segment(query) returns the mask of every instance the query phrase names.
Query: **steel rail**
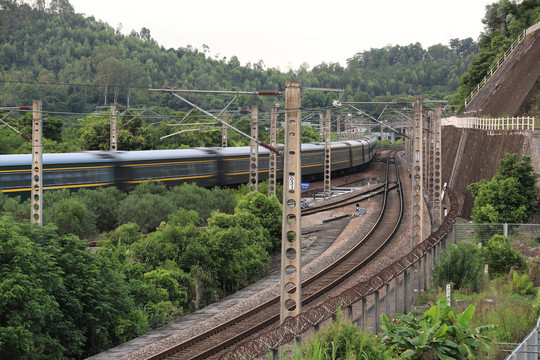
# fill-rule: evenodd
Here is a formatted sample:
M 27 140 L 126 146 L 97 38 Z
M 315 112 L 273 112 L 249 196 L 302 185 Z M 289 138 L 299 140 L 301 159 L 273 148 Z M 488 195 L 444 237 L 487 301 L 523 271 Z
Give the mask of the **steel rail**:
M 173 355 L 182 351 L 207 338 L 212 336 L 237 323 L 245 320 L 261 311 L 279 303 L 279 295 L 253 309 L 230 321 L 214 328 L 187 341 L 173 346 L 158 354 L 149 357 L 145 360 L 152 360 L 170 358 L 180 358 Z M 263 321 L 259 321 L 248 329 L 215 346 L 207 348 L 205 352 L 184 358 L 192 360 L 206 358 L 231 346 L 238 343 L 247 337 L 275 323 L 279 320 L 279 310 L 275 315 L 268 318 Z M 329 272 L 352 255 L 365 241 L 375 230 L 377 223 L 369 232 L 354 248 L 350 250 L 327 268 L 306 280 L 302 284 L 303 287 L 312 283 Z M 327 290 L 322 289 L 303 299 L 302 304 L 312 301 Z M 389 188 L 388 184 L 388 176 L 389 162 L 387 161 L 385 180 L 387 193 L 396 187 Z M 386 195 L 385 195 L 379 216 L 377 221 L 380 222 L 382 218 L 386 204 Z M 336 286 L 350 275 L 348 275 L 332 282 L 332 287 Z M 403 203 L 402 194 L 404 193 L 400 190 L 401 203 Z M 396 224 L 395 229 L 400 225 Z M 382 250 L 382 245 L 378 250 Z M 399 212 L 402 213 L 403 207 Z M 399 165 L 396 164 L 396 170 Z M 398 178 L 400 173 L 397 173 Z M 371 258 L 376 255 L 372 255 Z

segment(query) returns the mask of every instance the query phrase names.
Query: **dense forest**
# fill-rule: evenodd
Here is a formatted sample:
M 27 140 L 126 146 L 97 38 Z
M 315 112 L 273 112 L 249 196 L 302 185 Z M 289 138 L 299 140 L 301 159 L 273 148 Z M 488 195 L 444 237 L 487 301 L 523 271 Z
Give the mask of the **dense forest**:
M 466 71 L 477 53 L 477 45 L 471 38 L 462 40 L 454 39 L 447 45 L 438 44 L 425 49 L 418 43 L 403 46 L 397 45 L 352 54 L 345 67 L 338 63 L 322 63 L 312 69 L 302 68 L 287 72 L 265 67 L 263 62 L 241 66 L 238 58 L 212 58 L 207 55 L 208 49 L 199 50 L 190 46 L 166 49 L 152 38 L 150 29 L 144 27 L 126 36 L 102 21 L 76 14 L 67 0 L 52 0 L 48 8 L 43 6 L 44 1 L 38 1 L 35 7 L 12 0 L 1 0 L 0 5 L 0 105 L 7 106 L 30 104 L 32 99 L 41 99 L 45 110 L 79 112 L 94 110 L 96 106 L 116 103 L 126 107 L 143 106 L 167 106 L 178 110 L 182 105 L 174 99 L 149 92 L 148 88 L 173 87 L 187 89 L 240 90 L 279 90 L 284 88 L 286 80 L 300 79 L 305 86 L 346 89 L 342 100 L 358 101 L 408 97 L 421 94 L 433 99 L 445 99 L 457 91 L 461 75 Z M 204 108 L 220 108 L 226 101 L 216 96 L 204 96 L 199 99 Z M 307 108 L 321 106 L 318 98 L 303 104 Z M 250 99 L 246 97 L 239 100 L 238 107 L 247 106 Z

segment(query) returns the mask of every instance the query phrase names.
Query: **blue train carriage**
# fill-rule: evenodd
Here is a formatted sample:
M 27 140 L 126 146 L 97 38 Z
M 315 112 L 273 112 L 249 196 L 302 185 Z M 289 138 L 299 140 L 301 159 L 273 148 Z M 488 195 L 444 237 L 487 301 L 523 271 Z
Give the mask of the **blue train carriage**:
M 171 187 L 185 183 L 195 183 L 200 186 L 205 186 L 210 187 L 218 185 L 219 162 L 216 156 L 216 150 L 211 148 L 192 148 L 188 149 L 140 151 L 114 152 L 118 166 L 118 180 L 122 185 L 122 190 L 131 190 L 141 183 L 150 181 L 161 182 Z
M 43 154 L 43 190 L 94 188 L 104 186 L 115 185 L 116 173 L 117 169 L 113 158 L 108 152 L 97 151 L 93 152 L 83 152 L 64 154 Z M 24 199 L 30 197 L 31 183 L 31 154 L 21 154 L 19 155 L 2 155 L 0 166 L 0 190 L 4 193 L 11 196 L 20 196 Z
M 324 171 L 325 145 L 324 143 L 306 143 L 301 145 L 301 172 L 303 181 L 310 181 L 320 179 Z

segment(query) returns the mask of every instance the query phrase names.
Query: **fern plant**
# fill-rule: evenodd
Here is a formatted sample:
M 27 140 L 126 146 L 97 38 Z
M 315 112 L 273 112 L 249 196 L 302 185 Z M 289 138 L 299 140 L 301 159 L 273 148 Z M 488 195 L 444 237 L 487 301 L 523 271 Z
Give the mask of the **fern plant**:
M 512 291 L 515 293 L 522 295 L 529 295 L 534 293 L 534 285 L 530 278 L 528 274 L 524 274 L 520 276 L 517 272 L 513 272 L 513 278 L 511 283 Z

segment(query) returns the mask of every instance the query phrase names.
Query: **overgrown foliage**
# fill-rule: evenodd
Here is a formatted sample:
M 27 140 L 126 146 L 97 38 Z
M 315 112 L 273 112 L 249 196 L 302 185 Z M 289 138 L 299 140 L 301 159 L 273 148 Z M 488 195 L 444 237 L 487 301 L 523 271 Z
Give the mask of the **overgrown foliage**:
M 504 158 L 500 160 L 499 168 L 491 181 L 482 180 L 479 182 L 468 185 L 467 188 L 472 194 L 474 198 L 474 206 L 472 210 L 472 218 L 475 223 L 525 223 L 538 212 L 538 196 L 540 192 L 540 188 L 536 185 L 536 180 L 540 175 L 536 174 L 529 156 L 523 155 L 520 162 L 517 154 L 505 154 Z
M 489 243 L 483 245 L 479 252 L 485 264 L 489 265 L 489 272 L 491 277 L 506 276 L 512 267 L 516 268 L 518 270 L 522 270 L 526 269 L 526 265 L 525 261 L 521 255 L 511 247 L 507 239 L 501 235 L 495 235 L 487 242 Z
M 7 216 L 0 219 L 0 353 L 10 358 L 80 358 L 95 354 L 179 317 L 187 312 L 203 307 L 258 280 L 268 268 L 270 252 L 275 251 L 275 239 L 280 231 L 281 214 L 279 201 L 274 197 L 269 198 L 259 193 L 238 197 L 240 206 L 236 207 L 237 194 L 227 189 L 206 190 L 192 185 L 184 185 L 170 190 L 160 183 L 143 183 L 127 195 L 113 188 L 72 192 L 66 190 L 45 192 L 44 201 L 47 210 L 44 227 L 29 226 L 29 206 L 0 193 L 0 210 L 21 218 L 19 223 Z M 89 251 L 86 238 L 96 238 L 99 229 L 98 249 Z
M 440 257 L 435 266 L 433 272 L 433 278 L 435 286 L 443 287 L 450 282 L 454 288 L 459 289 L 465 288 L 473 292 L 479 290 L 480 281 L 483 267 L 483 263 L 480 257 L 478 256 L 479 252 L 478 248 L 474 243 L 465 242 L 454 245 L 450 244 L 447 250 L 441 252 Z
M 382 321 L 381 328 L 384 333 L 383 343 L 393 347 L 396 355 L 403 358 L 419 359 L 436 358 L 443 360 L 458 359 L 476 359 L 477 355 L 489 352 L 489 338 L 486 334 L 495 327 L 491 325 L 482 326 L 474 329 L 469 329 L 469 324 L 475 312 L 475 307 L 471 305 L 464 312 L 456 314 L 442 300 L 437 306 L 433 306 L 418 318 L 410 313 L 406 315 L 398 314 L 392 322 L 386 315 L 382 315 Z

